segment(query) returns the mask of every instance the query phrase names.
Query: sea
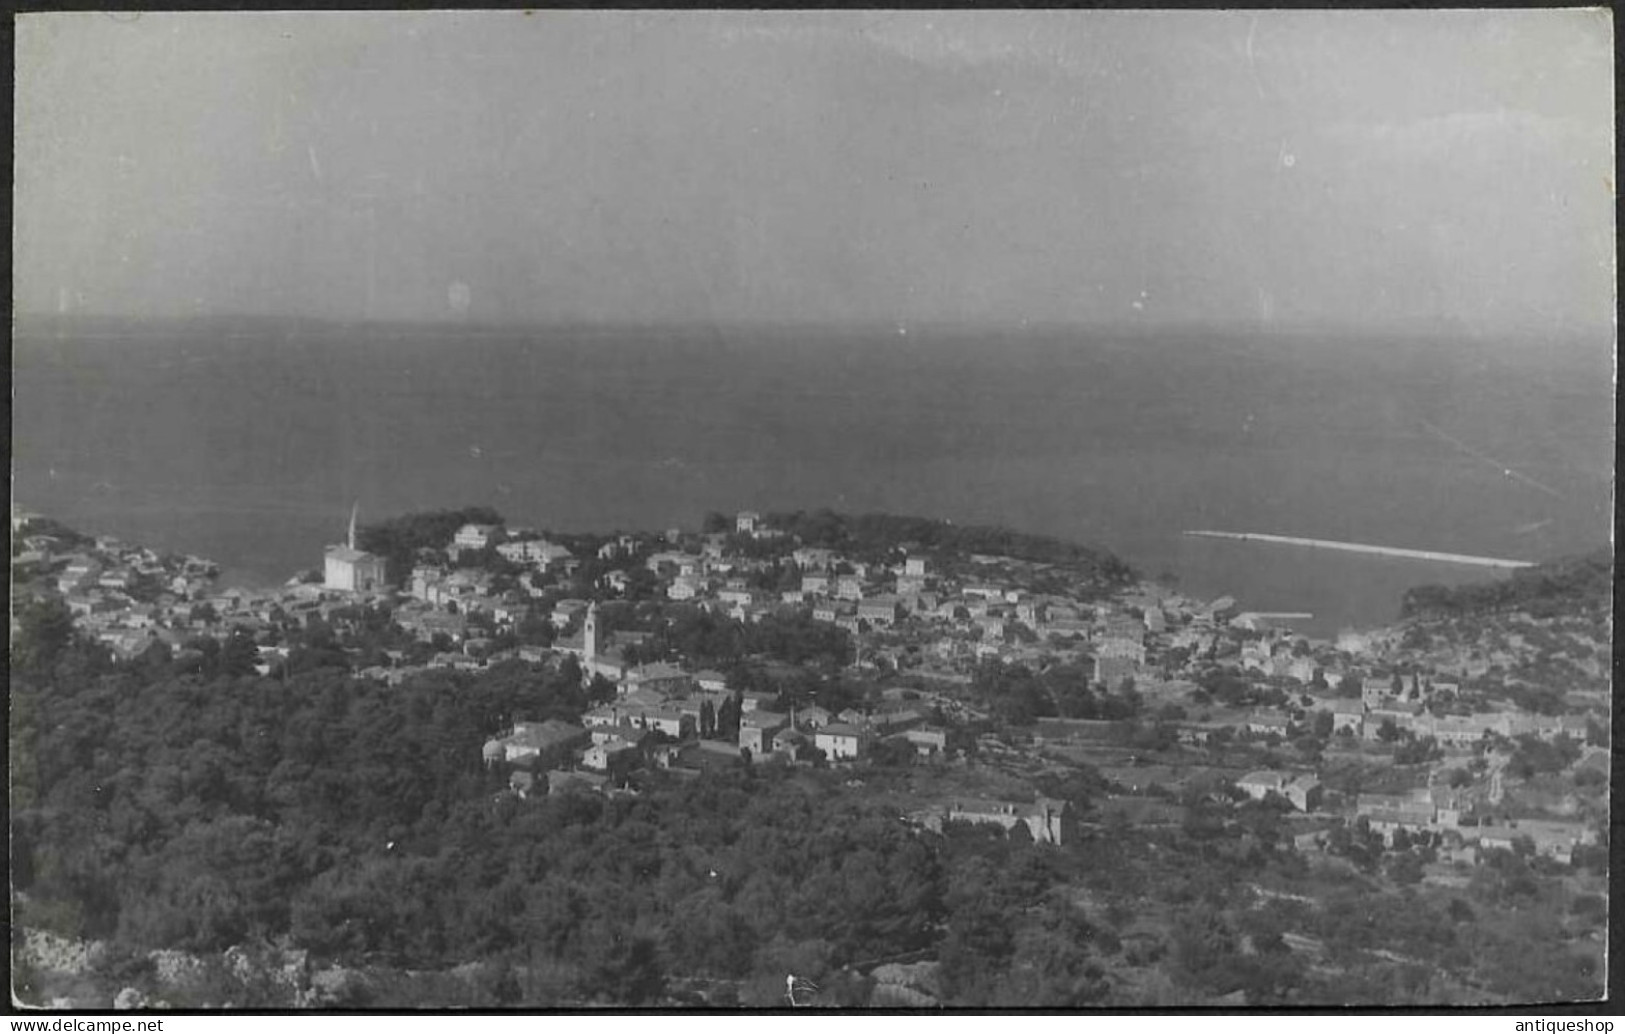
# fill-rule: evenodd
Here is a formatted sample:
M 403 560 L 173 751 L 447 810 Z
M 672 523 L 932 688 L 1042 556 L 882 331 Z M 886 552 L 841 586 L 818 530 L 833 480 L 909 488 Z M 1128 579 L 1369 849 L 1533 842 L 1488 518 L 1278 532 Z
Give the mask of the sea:
M 241 318 L 168 322 L 24 320 L 14 325 L 13 500 L 90 532 L 216 559 L 227 583 L 269 586 L 319 564 L 325 546 L 341 539 L 353 503 L 364 522 L 415 510 L 490 504 L 514 524 L 556 531 L 696 528 L 707 511 L 818 509 L 909 514 L 1007 526 L 1099 546 L 1195 598 L 1234 597 L 1244 610 L 1312 613 L 1299 627 L 1312 636 L 1393 621 L 1406 587 L 1506 577 L 1492 569 L 1185 536 L 1192 528 L 1265 533 L 1534 561 L 1608 546 L 1613 526 L 1613 342 L 1562 339 L 1490 341 L 1439 335 L 1379 339 L 1319 332 L 1035 328 L 734 326 L 384 326 Z

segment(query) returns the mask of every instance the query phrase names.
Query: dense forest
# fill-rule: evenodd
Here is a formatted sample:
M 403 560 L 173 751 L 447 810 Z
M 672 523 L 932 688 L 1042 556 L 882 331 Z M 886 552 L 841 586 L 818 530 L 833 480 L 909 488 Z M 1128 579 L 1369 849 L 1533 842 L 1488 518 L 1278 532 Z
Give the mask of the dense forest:
M 1526 611 L 1537 618 L 1582 614 L 1611 607 L 1613 588 L 1613 558 L 1610 550 L 1602 550 L 1581 556 L 1564 558 L 1513 571 L 1509 578 L 1457 586 L 1426 585 L 1407 590 L 1402 599 L 1403 618 L 1482 616 L 1513 611 Z
M 411 1007 L 447 1004 L 440 983 L 402 974 L 473 969 L 462 1004 L 526 1006 L 701 1004 L 781 1005 L 786 972 L 816 982 L 821 1005 L 888 1004 L 870 975 L 877 960 L 931 960 L 934 1000 L 956 1006 L 1180 1005 L 1232 999 L 1252 1004 L 1463 1001 L 1501 994 L 1536 1000 L 1584 995 L 1598 986 L 1594 963 L 1568 944 L 1602 922 L 1539 860 L 1503 852 L 1458 892 L 1385 884 L 1382 874 L 1415 870 L 1414 850 L 1388 851 L 1364 829 L 1342 833 L 1353 871 L 1327 873 L 1292 851 L 1278 808 L 1198 796 L 1166 803 L 1184 817 L 1140 828 L 1107 811 L 1088 767 L 1038 785 L 1089 821 L 1062 847 L 952 822 L 939 834 L 900 820 L 896 794 L 923 777 L 903 756 L 854 772 L 747 762 L 686 780 L 648 772 L 627 796 L 570 795 L 522 800 L 506 792 L 506 773 L 481 766 L 480 744 L 515 720 L 576 716 L 589 702 L 573 674 L 515 662 L 475 674 L 430 673 L 391 688 L 322 666 L 276 679 L 181 667 L 160 654 L 116 664 L 46 606 L 23 610 L 11 686 L 12 877 L 15 926 L 110 942 L 112 979 L 140 983 L 157 948 L 206 953 L 244 944 L 288 944 L 373 975 L 337 1004 Z M 238 986 L 224 994 L 240 1005 L 280 1005 L 270 989 Z M 983 688 L 1016 693 L 1017 674 L 1004 672 Z
M 461 509 L 418 512 L 362 526 L 357 529 L 357 547 L 385 558 L 388 580 L 398 585 L 409 577 L 419 550 L 443 550 L 451 544 L 458 529 L 467 524 L 503 525 L 502 516 L 492 508 L 476 506 Z
M 842 1001 L 861 994 L 840 984 L 836 963 L 935 949 L 983 995 L 1082 1004 L 1100 992 L 1082 919 L 1051 893 L 1046 859 L 1030 848 L 1012 870 L 1005 841 L 975 834 L 947 839 L 914 831 L 828 774 L 746 765 L 696 781 L 651 785 L 636 799 L 573 795 L 525 802 L 504 793 L 506 774 L 481 767 L 479 744 L 514 719 L 575 715 L 587 703 L 574 680 L 518 665 L 477 677 L 429 676 L 392 689 L 324 669 L 287 679 L 179 676 L 147 666 L 113 665 L 94 648 L 45 626 L 43 611 L 25 636 L 33 645 L 12 686 L 13 876 L 21 923 L 77 938 L 110 939 L 130 953 L 162 948 L 215 953 L 236 944 L 289 940 L 323 958 L 354 965 L 435 968 L 478 960 L 526 975 L 493 983 L 497 1002 L 652 1004 L 672 976 L 729 978 L 756 1004 L 775 1004 L 785 969 L 830 978 L 826 991 Z M 996 948 L 1010 965 L 1032 963 L 1016 989 L 998 990 L 981 957 Z M 958 913 L 974 920 L 944 927 Z M 1017 946 L 1014 927 L 1031 933 Z

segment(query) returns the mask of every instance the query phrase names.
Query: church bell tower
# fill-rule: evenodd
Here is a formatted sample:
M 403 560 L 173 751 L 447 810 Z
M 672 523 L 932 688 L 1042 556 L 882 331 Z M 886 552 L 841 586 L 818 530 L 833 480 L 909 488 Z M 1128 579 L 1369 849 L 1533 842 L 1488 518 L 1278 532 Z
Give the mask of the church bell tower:
M 585 659 L 589 662 L 598 655 L 597 644 L 597 610 L 596 601 L 589 604 L 584 621 L 583 632 L 583 650 Z

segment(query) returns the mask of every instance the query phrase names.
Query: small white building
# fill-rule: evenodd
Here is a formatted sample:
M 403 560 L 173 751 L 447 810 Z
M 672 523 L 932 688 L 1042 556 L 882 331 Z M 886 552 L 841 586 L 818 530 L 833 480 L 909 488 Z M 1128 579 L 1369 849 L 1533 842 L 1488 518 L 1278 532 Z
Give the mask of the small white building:
M 847 760 L 859 758 L 867 748 L 871 735 L 860 727 L 842 722 L 828 724 L 814 731 L 814 747 L 824 751 L 829 760 Z
M 582 754 L 582 763 L 584 767 L 598 771 L 607 771 L 616 758 L 636 749 L 632 744 L 618 737 L 612 737 L 590 747 Z
M 501 541 L 502 531 L 500 525 L 468 523 L 458 529 L 454 536 L 453 547 L 456 551 L 469 550 L 482 550 L 493 544 Z

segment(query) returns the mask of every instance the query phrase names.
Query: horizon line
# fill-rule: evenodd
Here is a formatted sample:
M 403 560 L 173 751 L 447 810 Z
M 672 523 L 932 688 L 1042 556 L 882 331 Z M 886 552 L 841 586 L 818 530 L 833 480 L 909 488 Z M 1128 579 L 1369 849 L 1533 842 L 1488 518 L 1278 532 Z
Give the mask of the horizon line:
M 425 318 L 372 319 L 310 314 L 274 314 L 246 312 L 147 314 L 15 310 L 12 315 L 13 328 L 26 324 L 121 324 L 129 326 L 223 323 L 308 325 L 359 330 L 461 331 L 467 333 L 497 333 L 530 330 L 616 331 L 637 330 L 819 330 L 889 333 L 905 341 L 909 333 L 1092 333 L 1131 337 L 1189 333 L 1275 337 L 1310 334 L 1332 334 L 1384 341 L 1433 340 L 1444 338 L 1484 341 L 1583 339 L 1607 334 L 1614 341 L 1617 329 L 1613 326 L 1573 327 L 1558 335 L 1532 328 L 1510 328 L 1491 337 L 1450 321 L 1389 328 L 1342 325 L 1314 321 L 1265 323 L 1245 320 L 1182 320 L 1153 324 L 1119 321 L 918 318 L 776 319 L 763 317 L 652 319 L 577 318 L 495 321 Z

